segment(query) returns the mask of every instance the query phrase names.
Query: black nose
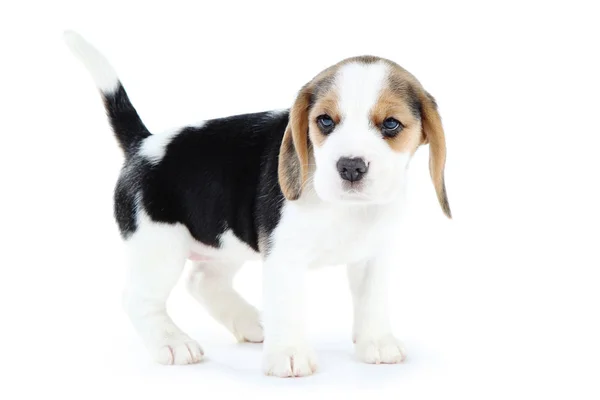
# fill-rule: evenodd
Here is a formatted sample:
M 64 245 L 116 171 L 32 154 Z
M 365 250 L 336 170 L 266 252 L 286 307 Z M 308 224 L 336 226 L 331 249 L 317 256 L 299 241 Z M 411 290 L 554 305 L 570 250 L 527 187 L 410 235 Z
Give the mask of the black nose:
M 345 157 L 339 159 L 337 163 L 337 168 L 342 179 L 346 180 L 351 182 L 360 181 L 367 172 L 369 168 L 362 158 L 349 158 Z

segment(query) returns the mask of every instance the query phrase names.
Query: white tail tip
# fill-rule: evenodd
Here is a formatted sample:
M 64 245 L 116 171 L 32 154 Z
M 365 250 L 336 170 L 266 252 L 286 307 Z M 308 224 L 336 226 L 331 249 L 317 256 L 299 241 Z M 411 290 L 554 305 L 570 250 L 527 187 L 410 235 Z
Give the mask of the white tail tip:
M 85 40 L 80 34 L 70 30 L 63 32 L 63 39 L 72 52 L 85 66 L 91 75 L 96 85 L 102 92 L 107 94 L 115 92 L 120 85 L 116 72 L 105 57 L 92 45 Z

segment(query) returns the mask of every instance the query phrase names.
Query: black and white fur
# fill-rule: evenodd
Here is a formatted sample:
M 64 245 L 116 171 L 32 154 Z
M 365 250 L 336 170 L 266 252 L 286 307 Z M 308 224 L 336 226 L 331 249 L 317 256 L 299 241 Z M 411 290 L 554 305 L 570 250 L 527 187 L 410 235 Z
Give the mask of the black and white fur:
M 325 264 L 347 264 L 349 281 L 354 303 L 354 335 L 357 358 L 369 363 L 397 363 L 405 358 L 404 348 L 391 332 L 388 313 L 385 270 L 398 262 L 395 239 L 401 214 L 406 170 L 411 155 L 394 153 L 368 136 L 361 137 L 360 113 L 371 106 L 384 70 L 382 66 L 352 65 L 337 77 L 349 116 L 354 116 L 348 139 L 327 139 L 338 145 L 318 149 L 309 180 L 297 201 L 286 200 L 278 183 L 278 164 L 280 149 L 289 116 L 288 111 L 257 113 L 207 121 L 200 125 L 161 134 L 151 134 L 140 119 L 112 67 L 98 51 L 74 32 L 67 32 L 64 37 L 68 45 L 88 69 L 103 97 L 109 119 L 117 139 L 125 154 L 125 161 L 115 190 L 114 213 L 127 249 L 129 272 L 124 297 L 124 306 L 136 330 L 155 360 L 164 364 L 186 364 L 198 362 L 204 357 L 202 347 L 175 324 L 166 312 L 165 303 L 187 260 L 195 262 L 187 287 L 215 318 L 232 332 L 239 341 L 264 342 L 263 370 L 266 374 L 284 377 L 309 375 L 316 370 L 317 362 L 304 331 L 304 274 L 306 269 Z M 389 164 L 384 174 L 395 190 L 386 192 L 386 200 L 369 202 L 324 201 L 312 183 L 316 179 L 329 198 L 335 195 L 333 181 L 340 178 L 320 167 L 327 158 L 353 153 L 359 150 L 370 152 Z M 245 261 L 257 259 L 264 261 L 263 301 L 265 309 L 262 316 L 232 288 L 232 278 Z

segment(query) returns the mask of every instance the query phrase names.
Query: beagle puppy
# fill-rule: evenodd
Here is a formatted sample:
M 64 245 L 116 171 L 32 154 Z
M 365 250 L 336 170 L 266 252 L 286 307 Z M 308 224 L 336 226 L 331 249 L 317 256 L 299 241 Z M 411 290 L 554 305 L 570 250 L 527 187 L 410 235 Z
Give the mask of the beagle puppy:
M 353 336 L 357 358 L 367 363 L 399 363 L 405 359 L 404 347 L 391 331 L 386 288 L 386 270 L 401 261 L 396 236 L 402 213 L 408 165 L 417 148 L 429 143 L 431 177 L 443 212 L 451 217 L 444 181 L 446 151 L 444 133 L 435 101 L 414 76 L 392 61 L 368 55 L 346 59 L 322 71 L 301 88 L 290 110 L 230 116 L 160 134 L 151 134 L 139 117 L 113 68 L 101 53 L 76 33 L 67 31 L 63 39 L 89 71 L 102 97 L 110 123 L 124 155 L 124 163 L 114 193 L 114 215 L 126 248 L 128 260 L 128 278 L 123 297 L 124 309 L 154 360 L 163 364 L 189 364 L 201 361 L 204 353 L 200 345 L 173 322 L 164 306 L 188 259 L 194 264 L 186 287 L 217 321 L 229 329 L 238 341 L 263 342 L 263 373 L 280 377 L 308 376 L 317 370 L 317 360 L 306 337 L 304 307 L 306 292 L 303 280 L 306 270 L 320 265 L 346 264 L 354 311 Z M 235 274 L 247 260 L 263 261 L 263 315 L 236 292 L 232 284 Z

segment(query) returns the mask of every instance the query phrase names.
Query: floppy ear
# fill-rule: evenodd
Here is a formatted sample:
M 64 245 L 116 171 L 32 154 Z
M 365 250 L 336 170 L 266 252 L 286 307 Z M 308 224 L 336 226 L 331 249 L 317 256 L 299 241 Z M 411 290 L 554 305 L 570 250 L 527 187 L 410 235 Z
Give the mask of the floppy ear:
M 422 109 L 422 123 L 424 138 L 424 144 L 429 143 L 430 155 L 430 160 L 429 165 L 431 177 L 436 191 L 438 200 L 443 211 L 448 218 L 452 218 L 446 191 L 444 177 L 444 172 L 446 157 L 446 150 L 445 137 L 440 115 L 439 114 L 435 100 L 429 93 L 425 92 L 421 97 Z
M 291 200 L 297 200 L 300 196 L 304 185 L 308 177 L 309 152 L 308 133 L 308 115 L 311 93 L 307 85 L 299 93 L 293 106 L 290 111 L 288 124 L 285 131 L 279 154 L 278 175 L 279 183 L 282 191 L 286 199 Z

